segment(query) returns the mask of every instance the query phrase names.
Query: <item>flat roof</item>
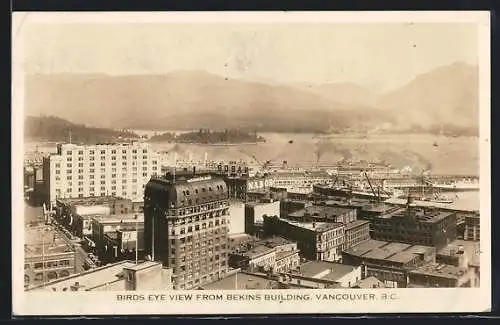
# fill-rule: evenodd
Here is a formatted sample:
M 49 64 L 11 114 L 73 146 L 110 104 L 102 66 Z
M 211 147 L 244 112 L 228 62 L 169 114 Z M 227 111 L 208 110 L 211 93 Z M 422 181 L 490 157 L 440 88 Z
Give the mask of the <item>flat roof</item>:
M 342 227 L 343 225 L 342 223 L 330 222 L 302 222 L 294 221 L 282 218 L 278 218 L 282 221 L 294 226 L 298 227 L 317 232 L 322 232 Z
M 259 240 L 260 241 L 255 242 L 255 245 L 264 245 L 268 247 L 276 247 L 282 245 L 291 244 L 295 242 L 291 241 L 279 236 L 274 236 L 276 237 L 271 237 Z
M 361 256 L 363 255 L 367 252 L 387 244 L 387 242 L 383 241 L 373 240 L 375 239 L 370 239 L 368 240 L 363 242 L 348 249 L 347 252 L 348 252 L 354 255 Z
M 74 252 L 74 250 L 61 233 L 55 230 L 51 226 L 43 225 L 45 226 L 25 227 L 25 243 L 24 247 L 25 257 L 39 256 L 44 254 L 47 256 L 54 254 Z
M 291 273 L 311 278 L 327 280 L 335 281 L 347 274 L 353 271 L 356 267 L 348 265 L 331 262 L 323 261 L 310 261 L 301 265 L 298 272 L 293 272 Z
M 390 261 L 400 263 L 407 263 L 416 257 L 416 255 L 432 253 L 435 249 L 434 247 L 418 245 L 412 245 L 404 243 L 394 242 L 386 242 L 369 239 L 345 251 L 346 253 L 363 258 Z
M 136 222 L 140 223 L 144 222 L 144 215 L 142 214 L 137 214 L 131 213 L 129 214 L 105 215 L 106 216 L 94 216 L 93 219 L 103 224 L 117 223 L 121 223 L 123 220 L 123 223 L 134 223 Z
M 370 277 L 363 279 L 360 280 L 353 285 L 353 287 L 361 288 L 362 289 L 381 288 L 385 288 L 385 284 L 381 281 L 376 278 L 377 277 L 370 276 Z
M 415 270 L 411 271 L 412 274 L 427 275 L 437 277 L 452 279 L 458 279 L 468 272 L 466 269 L 451 265 L 445 264 L 432 263 L 420 267 Z
M 272 285 L 276 285 L 278 283 L 276 281 L 268 279 L 264 276 L 261 276 L 242 272 L 238 272 L 219 280 L 203 286 L 201 287 L 206 290 L 250 290 L 254 289 L 258 290 L 271 289 Z
M 131 201 L 131 200 L 124 198 L 116 196 L 97 196 L 93 197 L 73 198 L 59 198 L 55 201 L 58 201 L 64 204 L 69 205 L 79 205 L 83 206 L 96 205 L 101 205 L 106 203 L 110 203 L 114 201 L 120 200 L 124 200 Z
M 161 263 L 150 261 L 146 261 L 141 263 L 140 263 L 132 265 L 133 266 L 125 266 L 124 269 L 132 270 L 137 271 L 142 270 L 155 266 L 161 265 Z
M 352 229 L 366 224 L 369 224 L 370 222 L 366 220 L 356 220 L 351 222 L 350 222 L 345 225 L 346 230 Z
M 356 209 L 352 208 L 342 207 L 327 206 L 315 205 L 307 206 L 305 208 L 289 214 L 290 217 L 301 218 L 306 215 L 310 215 L 310 217 L 324 218 L 335 217 L 351 212 Z
M 450 211 L 445 211 L 440 209 L 434 208 L 429 209 L 423 208 L 414 208 L 414 211 L 417 221 L 427 223 L 434 223 L 442 220 L 446 218 L 455 213 L 456 212 Z M 407 210 L 405 209 L 391 215 L 392 218 L 405 218 Z
M 73 275 L 62 279 L 46 283 L 44 289 L 43 286 L 36 287 L 30 290 L 38 290 L 53 291 L 53 287 L 58 291 L 62 291 L 65 287 L 69 292 L 72 285 L 73 287 L 77 281 L 82 290 L 87 290 L 120 280 L 123 273 L 124 268 L 136 266 L 134 262 L 128 261 L 121 261 L 116 263 L 97 268 L 78 274 Z
M 437 255 L 448 256 L 452 255 L 452 253 L 456 253 L 459 249 L 459 248 L 463 248 L 469 259 L 469 264 L 473 266 L 480 266 L 480 245 L 479 241 L 455 240 L 448 245 L 444 247 L 437 252 Z
M 253 245 L 253 243 L 251 247 L 247 249 L 246 247 L 241 251 L 231 253 L 234 255 L 238 255 L 248 257 L 249 259 L 253 259 L 263 255 L 269 254 L 275 251 L 273 247 L 267 247 L 264 245 Z

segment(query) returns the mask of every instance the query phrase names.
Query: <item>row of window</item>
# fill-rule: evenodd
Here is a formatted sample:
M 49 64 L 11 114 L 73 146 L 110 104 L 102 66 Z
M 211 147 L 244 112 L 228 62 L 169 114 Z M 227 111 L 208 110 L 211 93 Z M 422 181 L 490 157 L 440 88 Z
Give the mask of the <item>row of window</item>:
M 66 170 L 67 173 L 72 173 L 73 168 L 77 168 L 75 167 L 81 168 L 76 171 L 79 173 L 83 173 L 84 169 L 90 173 L 94 173 L 95 171 L 94 166 L 95 168 L 95 163 L 92 162 L 87 166 L 82 163 L 78 163 L 80 164 L 74 166 L 70 163 L 66 164 L 66 168 L 71 168 Z M 61 172 L 61 168 L 59 164 L 56 164 L 55 170 L 55 174 L 60 174 Z M 122 162 L 122 170 L 127 172 L 128 168 L 124 166 L 128 166 L 127 162 Z M 148 169 L 147 164 L 147 162 L 143 162 L 142 166 L 143 164 L 142 170 L 146 170 Z M 117 162 L 111 162 L 111 166 L 116 168 L 112 168 L 116 171 Z M 109 165 L 101 161 L 100 165 L 101 167 L 105 167 Z M 100 171 L 104 173 L 105 171 L 106 173 L 106 168 L 101 168 Z M 158 170 L 157 166 L 150 167 L 154 170 Z M 137 166 L 136 162 L 132 162 L 131 166 Z M 137 167 L 133 167 L 132 170 L 137 170 Z
M 79 154 L 77 155 L 82 155 L 84 154 L 84 150 L 73 151 L 71 150 L 67 150 L 66 153 L 66 155 L 71 155 L 75 153 Z M 106 150 L 91 150 L 87 151 L 92 155 L 96 153 L 96 151 L 103 155 L 107 154 L 106 153 Z M 111 154 L 116 154 L 118 150 L 114 149 L 109 149 L 107 150 L 111 152 Z M 121 153 L 123 154 L 127 154 L 127 152 L 130 152 L 126 149 L 121 149 Z M 132 149 L 131 152 L 135 154 L 139 152 L 138 151 L 137 149 Z M 148 152 L 148 150 L 146 149 L 142 149 L 142 153 L 147 154 Z
M 136 183 L 137 181 L 137 173 L 135 173 L 131 176 L 134 177 L 131 182 Z M 112 174 L 111 176 L 113 184 L 116 184 L 116 174 Z M 70 181 L 74 179 L 73 178 L 71 174 L 66 177 L 66 180 Z M 79 180 L 83 180 L 86 178 L 82 175 L 79 175 L 78 178 L 74 178 Z M 148 173 L 144 172 L 143 174 L 142 172 L 142 177 L 148 178 Z M 60 176 L 55 175 L 55 179 L 56 181 L 60 181 L 61 180 Z M 127 183 L 127 179 L 128 178 L 124 177 L 121 179 L 123 183 Z M 88 179 L 93 180 L 95 179 L 93 175 L 89 175 Z M 107 178 L 106 175 L 101 175 L 100 178 L 105 180 Z M 90 181 L 91 185 L 93 185 L 93 181 Z M 102 180 L 101 183 L 103 182 Z
M 182 191 L 183 195 L 188 196 L 191 194 L 189 190 L 184 190 Z M 221 185 L 217 185 L 216 187 L 217 191 L 221 191 L 225 188 Z M 202 186 L 201 191 L 203 193 L 207 192 L 207 190 L 204 186 L 203 188 Z M 209 186 L 208 189 L 209 192 L 212 192 L 213 190 L 211 186 Z M 194 191 L 195 194 L 198 194 L 199 192 L 200 191 L 196 188 Z
M 32 267 L 35 269 L 41 269 L 46 268 L 65 267 L 70 266 L 70 261 L 68 260 L 61 260 L 57 261 L 49 261 L 44 263 L 40 262 L 35 263 L 31 264 L 27 263 L 24 266 L 24 270 L 29 269 Z

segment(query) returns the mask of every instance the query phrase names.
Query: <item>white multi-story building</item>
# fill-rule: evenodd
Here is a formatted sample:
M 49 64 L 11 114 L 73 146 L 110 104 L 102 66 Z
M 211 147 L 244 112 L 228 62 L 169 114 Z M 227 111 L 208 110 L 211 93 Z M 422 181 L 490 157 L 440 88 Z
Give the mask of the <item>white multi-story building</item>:
M 143 201 L 144 186 L 152 176 L 160 173 L 160 163 L 159 155 L 151 149 L 147 143 L 134 142 L 134 143 L 103 144 L 93 145 L 58 144 L 57 153 L 45 158 L 43 164 L 44 173 L 45 193 L 48 203 L 54 204 L 57 198 L 65 198 L 103 196 L 117 196 L 130 199 L 134 201 Z

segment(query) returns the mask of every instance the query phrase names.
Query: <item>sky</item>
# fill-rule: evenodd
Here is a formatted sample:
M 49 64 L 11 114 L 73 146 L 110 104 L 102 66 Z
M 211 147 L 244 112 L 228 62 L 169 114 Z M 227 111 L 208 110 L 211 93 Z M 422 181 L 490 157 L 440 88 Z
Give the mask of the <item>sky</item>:
M 24 61 L 26 73 L 100 73 L 114 75 L 141 74 L 163 74 L 178 70 L 201 70 L 231 78 L 239 78 L 257 81 L 273 81 L 281 83 L 310 83 L 317 84 L 343 82 L 355 83 L 375 91 L 388 91 L 402 86 L 418 75 L 438 67 L 459 61 L 474 64 L 478 62 L 478 32 L 475 24 L 440 23 L 417 23 L 337 24 L 333 23 L 241 24 L 234 23 L 224 24 L 136 23 L 115 23 L 111 24 L 83 23 L 48 24 L 33 23 L 23 27 L 24 39 Z

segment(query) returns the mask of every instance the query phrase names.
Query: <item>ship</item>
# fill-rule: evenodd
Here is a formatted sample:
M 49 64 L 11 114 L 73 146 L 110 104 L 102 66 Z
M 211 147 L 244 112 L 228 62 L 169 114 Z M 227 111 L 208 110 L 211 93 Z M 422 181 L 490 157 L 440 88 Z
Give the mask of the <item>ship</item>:
M 445 183 L 437 184 L 433 184 L 433 188 L 443 191 L 457 192 L 466 191 L 475 191 L 479 190 L 480 186 L 479 187 L 479 182 L 476 178 L 476 180 L 464 180 L 456 181 Z

